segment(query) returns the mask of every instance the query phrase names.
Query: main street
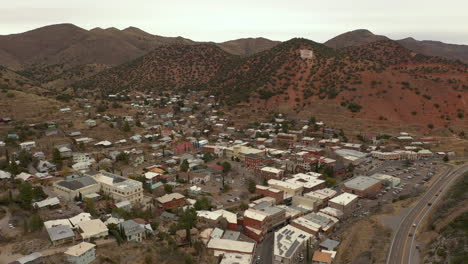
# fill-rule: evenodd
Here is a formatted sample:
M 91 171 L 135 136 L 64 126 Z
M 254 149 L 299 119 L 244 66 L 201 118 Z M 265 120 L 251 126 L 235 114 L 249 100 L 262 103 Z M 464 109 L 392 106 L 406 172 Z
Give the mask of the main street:
M 439 177 L 420 199 L 417 203 L 408 213 L 403 219 L 395 231 L 389 251 L 386 263 L 389 264 L 408 264 L 413 263 L 414 254 L 416 251 L 414 239 L 419 226 L 425 217 L 436 204 L 457 177 L 467 172 L 468 172 L 468 166 L 467 165 L 457 168 L 453 167 Z

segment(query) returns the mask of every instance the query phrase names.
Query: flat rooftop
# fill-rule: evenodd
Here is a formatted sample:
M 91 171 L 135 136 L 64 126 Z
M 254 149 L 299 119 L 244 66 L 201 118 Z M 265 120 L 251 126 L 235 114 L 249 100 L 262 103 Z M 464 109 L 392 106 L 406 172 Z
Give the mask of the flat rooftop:
M 345 192 L 331 199 L 330 202 L 337 204 L 339 204 L 345 206 L 354 201 L 358 199 L 358 196 L 354 194 L 348 193 Z
M 348 188 L 363 191 L 379 183 L 381 181 L 374 178 L 365 176 L 358 176 L 354 178 L 353 178 L 348 181 L 347 181 L 343 184 Z
M 306 240 L 310 239 L 311 235 L 297 228 L 290 225 L 288 225 L 278 230 L 274 235 L 274 255 L 286 258 L 291 258 L 294 254 L 302 245 Z
M 77 190 L 91 185 L 98 184 L 98 183 L 94 178 L 86 176 L 80 176 L 82 177 L 78 177 L 60 181 L 56 182 L 56 185 L 66 188 L 70 190 Z
M 253 254 L 255 247 L 255 243 L 245 242 L 239 241 L 235 241 L 227 239 L 214 238 L 209 241 L 209 242 L 207 246 L 208 249 L 223 251 L 233 252 L 249 254 Z

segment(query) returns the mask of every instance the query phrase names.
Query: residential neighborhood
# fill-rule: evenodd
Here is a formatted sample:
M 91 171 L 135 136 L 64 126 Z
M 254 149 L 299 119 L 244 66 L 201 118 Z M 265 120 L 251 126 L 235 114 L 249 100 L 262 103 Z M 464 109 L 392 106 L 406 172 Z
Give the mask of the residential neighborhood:
M 150 248 L 155 243 L 161 247 L 157 254 L 170 250 L 167 257 L 183 263 L 273 263 L 277 264 L 308 263 L 335 263 L 345 230 L 353 228 L 353 223 L 389 204 L 421 191 L 434 175 L 438 175 L 447 160 L 457 158 L 452 151 L 432 151 L 442 143 L 435 137 L 416 137 L 404 132 L 393 135 L 359 135 L 353 138 L 323 121 L 289 119 L 286 115 L 274 114 L 271 119 L 242 125 L 218 109 L 216 96 L 192 92 L 184 95 L 173 93 L 162 95 L 146 94 L 110 95 L 100 104 L 127 105 L 127 111 L 102 112 L 89 100 L 83 108 L 70 107 L 57 110 L 59 118 L 32 124 L 11 120 L 19 125 L 0 128 L 6 143 L 0 145 L 1 161 L 0 167 L 2 222 L 2 236 L 10 239 L 6 246 L 14 246 L 23 243 L 34 243 L 25 248 L 19 248 L 8 256 L 2 249 L 0 258 L 8 260 L 0 263 L 104 263 L 110 259 L 120 259 L 121 263 L 130 263 L 124 253 L 138 246 L 137 263 L 158 263 Z M 51 128 L 58 133 L 47 134 Z

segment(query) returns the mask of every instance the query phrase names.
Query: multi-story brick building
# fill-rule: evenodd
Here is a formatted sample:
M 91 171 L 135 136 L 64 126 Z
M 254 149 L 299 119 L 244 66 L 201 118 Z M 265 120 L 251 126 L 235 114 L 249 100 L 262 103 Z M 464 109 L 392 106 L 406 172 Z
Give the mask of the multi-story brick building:
M 172 194 L 167 194 L 156 199 L 159 204 L 165 209 L 171 209 L 180 207 L 184 205 L 185 205 L 186 200 L 185 196 L 179 193 L 170 193 Z
M 284 191 L 273 188 L 268 186 L 258 185 L 256 187 L 255 193 L 258 194 L 262 195 L 266 197 L 271 197 L 275 199 L 276 200 L 276 204 L 282 203 L 284 198 Z
M 260 170 L 260 176 L 261 178 L 269 180 L 270 179 L 275 179 L 279 180 L 283 178 L 284 174 L 284 170 L 279 169 L 271 167 L 265 167 L 261 169 Z

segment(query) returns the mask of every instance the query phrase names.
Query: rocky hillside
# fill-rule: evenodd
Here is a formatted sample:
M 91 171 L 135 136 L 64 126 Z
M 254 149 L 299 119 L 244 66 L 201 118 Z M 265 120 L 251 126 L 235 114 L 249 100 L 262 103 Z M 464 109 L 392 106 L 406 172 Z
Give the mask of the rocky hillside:
M 164 46 L 145 56 L 133 61 L 105 71 L 85 80 L 74 84 L 76 91 L 92 89 L 106 94 L 127 89 L 137 89 L 157 91 L 178 88 L 202 89 L 210 91 L 219 97 L 226 107 L 231 108 L 240 103 L 249 105 L 248 109 L 258 109 L 266 112 L 279 110 L 299 113 L 313 110 L 372 120 L 382 123 L 389 122 L 418 124 L 428 129 L 446 126 L 453 124 L 466 125 L 468 81 L 468 67 L 462 63 L 415 53 L 390 40 L 382 41 L 336 50 L 306 39 L 292 39 L 262 52 L 243 58 L 230 55 L 213 45 L 177 46 Z M 318 109 L 314 107 L 318 105 L 324 105 Z
M 149 90 L 156 91 L 184 88 L 198 89 L 202 87 L 218 74 L 222 67 L 226 67 L 231 62 L 235 61 L 237 57 L 225 52 L 218 47 L 212 44 L 200 44 L 196 45 L 167 45 L 158 47 L 151 52 L 139 58 L 132 61 L 104 71 L 96 75 L 73 84 L 74 90 L 95 90 L 103 94 L 118 92 L 129 89 Z
M 419 237 L 425 237 L 427 241 L 424 246 L 422 255 L 424 263 L 443 263 L 460 264 L 465 263 L 468 258 L 467 248 L 468 246 L 468 194 L 466 190 L 468 187 L 468 173 L 460 178 L 450 189 L 444 196 L 440 204 L 436 210 L 430 217 L 428 230 L 422 233 Z

